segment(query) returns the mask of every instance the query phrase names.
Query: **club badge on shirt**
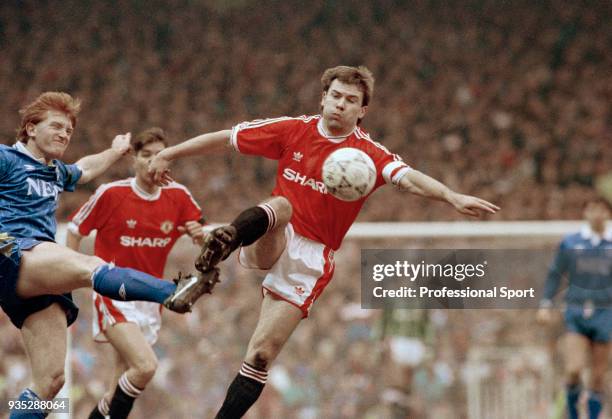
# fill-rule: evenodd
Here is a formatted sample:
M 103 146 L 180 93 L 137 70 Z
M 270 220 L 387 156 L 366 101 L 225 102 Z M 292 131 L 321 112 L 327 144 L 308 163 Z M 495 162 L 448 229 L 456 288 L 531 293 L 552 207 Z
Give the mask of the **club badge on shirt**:
M 163 221 L 161 224 L 160 229 L 164 234 L 168 234 L 173 230 L 174 226 L 172 222 L 168 220 L 167 221 Z

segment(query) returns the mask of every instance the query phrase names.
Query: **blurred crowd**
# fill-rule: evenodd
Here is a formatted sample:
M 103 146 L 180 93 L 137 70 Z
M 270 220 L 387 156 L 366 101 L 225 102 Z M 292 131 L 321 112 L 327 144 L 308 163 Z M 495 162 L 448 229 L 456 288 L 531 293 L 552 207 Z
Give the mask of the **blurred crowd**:
M 372 2 L 348 1 L 242 1 L 138 0 L 119 2 L 68 0 L 60 3 L 7 1 L 0 4 L 0 113 L 0 135 L 4 143 L 11 143 L 18 121 L 17 110 L 44 90 L 65 90 L 82 99 L 84 106 L 67 160 L 105 148 L 115 134 L 160 125 L 177 141 L 256 118 L 317 113 L 321 91 L 319 79 L 323 69 L 340 64 L 366 64 L 377 77 L 374 99 L 362 125 L 381 143 L 404 157 L 407 163 L 466 193 L 478 194 L 505 208 L 495 219 L 579 218 L 581 202 L 598 181 L 609 189 L 612 157 L 611 102 L 612 66 L 610 53 L 612 7 L 609 2 L 508 2 L 486 1 L 457 2 L 380 0 Z M 229 153 L 185 161 L 174 167 L 173 176 L 191 188 L 211 218 L 223 219 L 269 194 L 275 174 L 275 163 Z M 461 218 L 443 205 L 417 199 L 391 199 L 392 188 L 383 188 L 365 208 L 361 220 L 440 220 Z M 64 216 L 82 202 L 95 185 L 64 196 L 61 212 Z M 126 168 L 120 165 L 97 183 L 123 176 Z M 378 198 L 389 204 L 376 205 Z
M 319 79 L 323 69 L 340 64 L 369 66 L 377 79 L 374 97 L 362 126 L 381 143 L 404 157 L 406 162 L 462 192 L 476 194 L 504 208 L 494 219 L 580 219 L 582 201 L 596 188 L 609 193 L 612 173 L 612 58 L 610 54 L 612 9 L 611 2 L 502 2 L 490 0 L 461 2 L 380 0 L 369 2 L 354 1 L 136 0 L 117 2 L 82 0 L 10 1 L 0 2 L 0 135 L 2 143 L 11 144 L 19 121 L 17 110 L 44 90 L 63 90 L 83 99 L 83 109 L 66 161 L 106 148 L 115 134 L 160 125 L 177 141 L 256 118 L 317 113 L 321 93 Z M 489 313 L 463 311 L 385 312 L 359 309 L 358 243 L 350 242 L 342 253 L 334 281 L 284 350 L 251 417 L 340 418 L 420 417 L 463 418 L 467 410 L 465 369 L 471 349 L 530 344 L 545 350 L 548 342 L 533 324 L 533 312 Z M 135 409 L 135 417 L 211 418 L 238 368 L 255 322 L 260 294 L 257 276 L 228 264 L 223 285 L 190 316 L 167 315 L 157 348 L 161 368 Z M 229 153 L 182 161 L 172 169 L 174 178 L 190 187 L 210 221 L 223 221 L 270 194 L 275 174 L 274 162 Z M 90 305 L 88 292 L 78 292 L 82 312 L 73 330 L 73 407 L 76 417 L 83 417 L 103 392 L 103 356 L 90 337 Z M 452 220 L 461 218 L 442 204 L 411 197 L 394 197 L 392 188 L 383 188 L 365 205 L 360 221 Z M 19 334 L 0 313 L 0 401 L 18 393 L 29 378 Z M 129 162 L 122 162 L 94 183 L 61 198 L 60 221 L 85 201 L 98 184 L 126 176 Z M 401 358 L 404 353 L 418 354 L 412 359 Z M 542 367 L 518 365 L 528 370 Z

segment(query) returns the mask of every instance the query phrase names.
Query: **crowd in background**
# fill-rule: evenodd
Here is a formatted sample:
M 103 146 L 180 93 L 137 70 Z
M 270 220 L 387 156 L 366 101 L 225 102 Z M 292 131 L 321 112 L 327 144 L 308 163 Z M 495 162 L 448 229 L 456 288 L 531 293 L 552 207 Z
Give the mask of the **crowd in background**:
M 317 113 L 321 92 L 319 77 L 325 68 L 341 64 L 369 66 L 377 80 L 374 97 L 362 127 L 411 165 L 462 192 L 476 194 L 503 207 L 494 219 L 578 219 L 583 201 L 596 188 L 609 194 L 612 169 L 612 58 L 610 54 L 612 7 L 609 2 L 501 2 L 490 0 L 462 2 L 379 0 L 373 2 L 335 1 L 168 0 L 110 2 L 71 0 L 60 2 L 2 1 L 0 7 L 0 139 L 11 145 L 19 122 L 17 110 L 45 90 L 64 90 L 83 100 L 83 108 L 66 161 L 106 148 L 115 134 L 160 125 L 176 141 L 257 118 Z M 417 417 L 454 418 L 466 411 L 464 371 L 470 349 L 526 343 L 545 349 L 548 342 L 532 324 L 533 313 L 424 312 L 406 321 L 400 311 L 396 323 L 418 325 L 401 335 L 417 339 L 402 344 L 424 345 L 425 353 L 417 362 L 394 359 L 393 337 L 384 331 L 388 313 L 359 309 L 359 276 L 356 249 L 346 250 L 343 268 L 284 350 L 261 399 L 250 417 L 342 418 Z M 161 367 L 135 410 L 136 417 L 212 417 L 239 365 L 255 322 L 260 293 L 256 277 L 229 265 L 224 272 L 225 283 L 191 315 L 180 317 L 169 314 L 157 347 Z M 230 153 L 185 160 L 173 167 L 172 176 L 189 187 L 211 221 L 223 221 L 270 194 L 275 174 L 275 163 Z M 77 293 L 83 311 L 73 330 L 76 338 L 72 356 L 75 417 L 82 417 L 102 393 L 100 346 L 90 340 L 90 304 L 87 292 Z M 360 221 L 407 221 L 464 219 L 445 206 L 383 188 L 365 205 Z M 21 391 L 28 373 L 18 333 L 0 313 L 0 401 Z M 61 197 L 60 222 L 85 201 L 99 183 L 127 176 L 129 162 L 122 162 L 94 183 Z
M 340 64 L 367 64 L 377 79 L 374 98 L 362 126 L 376 139 L 405 158 L 406 162 L 461 191 L 482 196 L 505 208 L 495 219 L 578 218 L 581 202 L 597 181 L 612 170 L 611 91 L 612 82 L 609 23 L 612 8 L 608 2 L 513 2 L 481 1 L 457 2 L 380 0 L 373 2 L 328 2 L 272 1 L 263 6 L 253 1 L 145 1 L 108 2 L 71 0 L 63 2 L 2 2 L 1 7 L 0 55 L 1 135 L 4 143 L 11 143 L 18 120 L 16 110 L 44 90 L 65 90 L 81 98 L 84 106 L 67 160 L 105 148 L 116 133 L 139 130 L 154 125 L 164 127 L 176 141 L 257 118 L 318 113 L 321 90 L 319 79 L 324 68 Z M 204 204 L 211 218 L 225 218 L 269 194 L 275 173 L 275 163 L 231 154 L 188 160 L 173 169 L 175 178 L 189 186 Z M 444 206 L 417 199 L 391 199 L 391 188 L 378 192 L 362 214 L 361 220 L 436 220 L 461 218 Z M 74 209 L 96 185 L 63 196 L 62 216 Z M 125 168 L 119 167 L 97 182 L 107 181 L 125 175 Z M 390 204 L 376 206 L 377 198 Z

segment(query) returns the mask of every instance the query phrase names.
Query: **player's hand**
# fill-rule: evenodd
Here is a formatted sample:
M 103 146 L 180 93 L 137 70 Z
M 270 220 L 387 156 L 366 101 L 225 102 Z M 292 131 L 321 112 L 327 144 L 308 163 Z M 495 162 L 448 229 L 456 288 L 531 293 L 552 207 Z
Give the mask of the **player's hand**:
M 161 151 L 152 160 L 149 165 L 149 173 L 152 177 L 153 182 L 159 186 L 163 186 L 168 184 L 173 181 L 170 175 L 170 171 L 169 166 L 170 162 L 165 158 L 163 156 Z
M 128 133 L 115 136 L 113 140 L 111 145 L 111 149 L 117 153 L 122 156 L 128 154 L 131 150 L 131 146 L 130 142 L 131 138 L 131 133 Z
M 187 221 L 184 226 L 178 226 L 178 231 L 184 234 L 188 234 L 191 237 L 194 244 L 202 244 L 204 238 L 204 234 L 202 226 L 199 222 L 195 221 Z
M 450 202 L 459 213 L 470 216 L 479 217 L 481 213 L 495 214 L 501 208 L 485 200 L 472 196 L 456 193 L 451 198 Z
M 547 324 L 551 323 L 552 319 L 552 310 L 548 308 L 541 308 L 537 311 L 536 316 L 536 318 L 537 322 L 543 324 Z

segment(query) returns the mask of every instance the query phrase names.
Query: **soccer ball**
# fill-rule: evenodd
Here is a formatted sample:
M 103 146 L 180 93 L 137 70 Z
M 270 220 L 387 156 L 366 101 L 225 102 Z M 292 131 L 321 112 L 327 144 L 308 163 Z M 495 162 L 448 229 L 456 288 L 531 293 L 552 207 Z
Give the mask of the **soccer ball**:
M 376 179 L 376 169 L 373 160 L 364 152 L 355 148 L 346 147 L 338 149 L 331 153 L 324 162 L 322 168 L 322 178 L 328 192 L 337 198 L 344 201 L 355 201 L 365 196 L 371 192 L 374 186 Z

